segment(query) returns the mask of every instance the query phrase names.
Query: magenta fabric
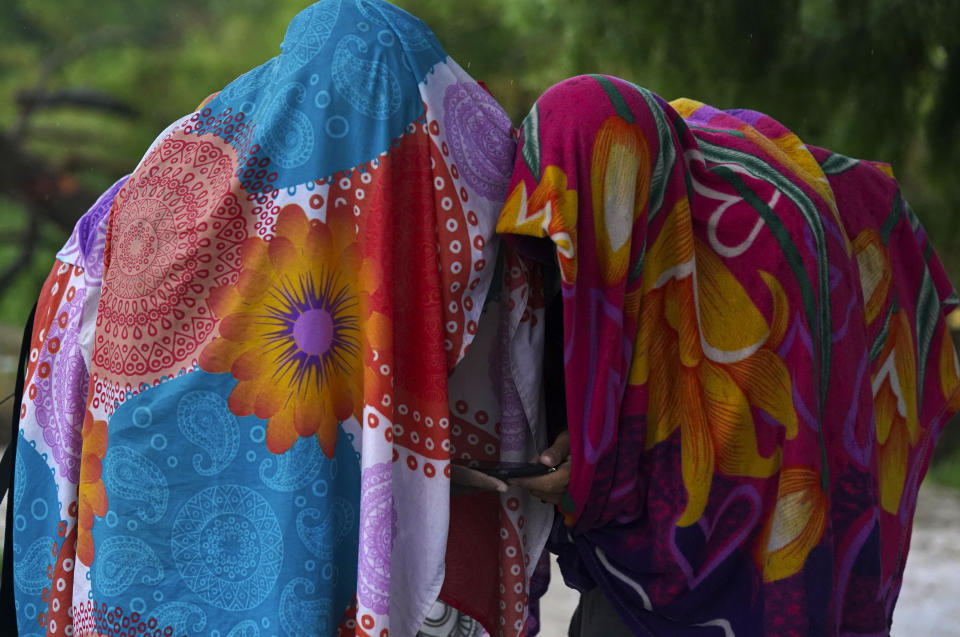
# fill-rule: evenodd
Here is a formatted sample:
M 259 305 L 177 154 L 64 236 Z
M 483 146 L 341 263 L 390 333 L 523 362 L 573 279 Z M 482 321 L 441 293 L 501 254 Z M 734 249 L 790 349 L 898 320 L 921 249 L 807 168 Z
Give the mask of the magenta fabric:
M 960 399 L 956 356 L 944 318 L 958 302 L 923 229 L 905 201 L 888 165 L 857 160 L 806 145 L 778 122 L 753 110 L 724 112 L 690 100 L 670 102 L 616 77 L 584 76 L 565 81 L 543 94 L 523 124 L 513 177 L 497 232 L 552 241 L 562 278 L 566 398 L 573 457 L 565 524 L 554 530 L 566 581 L 584 590 L 599 585 L 637 635 L 882 635 L 888 632 L 906 558 L 917 492 L 938 435 Z

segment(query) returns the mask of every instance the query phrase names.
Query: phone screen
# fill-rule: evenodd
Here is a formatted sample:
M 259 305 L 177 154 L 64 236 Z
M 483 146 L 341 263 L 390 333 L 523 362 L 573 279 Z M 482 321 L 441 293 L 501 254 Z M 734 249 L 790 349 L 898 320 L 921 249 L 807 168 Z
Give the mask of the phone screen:
M 544 475 L 556 469 L 540 463 L 482 461 L 476 460 L 453 459 L 451 463 L 472 469 L 502 480 L 521 477 L 530 477 Z

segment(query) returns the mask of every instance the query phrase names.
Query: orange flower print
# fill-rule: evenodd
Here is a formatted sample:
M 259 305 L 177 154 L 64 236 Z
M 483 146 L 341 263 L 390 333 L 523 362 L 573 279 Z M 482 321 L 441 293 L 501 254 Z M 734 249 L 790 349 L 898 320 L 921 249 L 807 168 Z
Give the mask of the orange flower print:
M 361 417 L 364 345 L 361 339 L 363 316 L 360 292 L 363 278 L 354 225 L 351 219 L 331 219 L 326 223 L 310 221 L 300 206 L 288 205 L 278 214 L 274 237 L 269 241 L 258 238 L 247 239 L 242 248 L 242 271 L 237 285 L 215 288 L 208 302 L 221 321 L 218 336 L 201 352 L 200 367 L 211 373 L 231 373 L 238 382 L 228 400 L 231 411 L 239 416 L 253 415 L 268 421 L 266 443 L 271 452 L 279 454 L 288 450 L 300 436 L 316 435 L 327 457 L 334 456 L 338 422 L 353 416 Z
M 766 581 L 777 581 L 798 572 L 821 539 L 826 525 L 828 507 L 817 467 L 782 466 L 782 450 L 779 446 L 768 457 L 760 454 L 752 410 L 757 407 L 783 425 L 786 439 L 792 440 L 799 434 L 789 371 L 775 351 L 787 329 L 788 301 L 775 277 L 760 271 L 773 299 L 773 311 L 769 323 L 719 257 L 693 236 L 687 200 L 682 200 L 671 210 L 659 235 L 648 253 L 644 284 L 639 293 L 639 328 L 630 382 L 636 385 L 649 384 L 648 449 L 680 429 L 682 479 L 688 497 L 684 511 L 675 524 L 682 527 L 696 523 L 704 513 L 715 474 L 761 478 L 778 475 L 777 503 L 765 522 L 755 547 L 755 557 Z
M 892 316 L 887 340 L 877 359 L 879 367 L 873 374 L 874 403 L 878 449 L 877 457 L 880 493 L 880 504 L 885 511 L 896 515 L 899 509 L 908 471 L 908 459 L 912 449 L 919 443 L 922 432 L 918 417 L 917 398 L 916 360 L 911 333 L 910 318 L 905 310 L 901 309 Z
M 593 214 L 598 263 L 606 285 L 611 286 L 619 284 L 627 274 L 630 258 L 634 226 L 643 213 L 650 199 L 650 180 L 636 177 L 652 172 L 652 160 L 648 144 L 640 129 L 617 116 L 610 116 L 604 122 L 597 134 L 592 154 L 591 169 L 592 206 L 595 213 L 602 210 L 604 214 Z
M 92 413 L 87 411 L 82 427 L 82 454 L 78 493 L 78 529 L 76 555 L 79 560 L 88 566 L 92 564 L 95 552 L 93 538 L 91 533 L 94 522 L 94 516 L 104 517 L 108 510 L 108 500 L 104 484 L 101 478 L 102 462 L 107 449 L 108 439 L 107 425 L 105 421 L 94 420 Z
M 827 523 L 828 501 L 820 483 L 820 472 L 812 467 L 792 466 L 783 470 L 780 477 L 777 501 L 773 512 L 768 518 L 761 533 L 760 541 L 756 544 L 755 557 L 762 570 L 763 580 L 769 582 L 780 580 L 799 572 L 803 567 L 810 552 L 819 544 Z
M 578 204 L 577 191 L 568 187 L 568 177 L 561 168 L 551 165 L 545 168 L 539 184 L 530 196 L 527 192 L 525 182 L 518 183 L 504 204 L 497 227 L 497 234 L 519 234 L 537 237 L 549 237 L 555 245 L 564 283 L 573 284 L 577 279 L 577 233 L 576 228 Z
M 892 308 L 889 320 L 889 332 L 883 347 L 877 355 L 872 377 L 878 451 L 877 458 L 881 507 L 889 513 L 896 514 L 899 510 L 908 469 L 908 457 L 921 438 L 918 409 L 917 365 L 910 318 L 905 310 Z M 856 237 L 853 244 L 857 260 L 865 302 L 865 318 L 868 326 L 883 318 L 890 301 L 893 269 L 889 251 L 876 229 L 866 229 Z M 953 369 L 952 361 L 944 356 L 950 352 L 941 352 L 941 380 L 948 378 Z M 948 336 L 945 343 L 953 349 Z
M 889 252 L 878 232 L 872 228 L 868 228 L 859 234 L 853 242 L 865 304 L 865 318 L 867 325 L 872 324 L 880 315 L 882 310 L 888 301 L 893 277 L 893 269 L 890 263 Z
M 946 409 L 956 412 L 960 407 L 960 393 L 958 389 L 960 385 L 960 364 L 948 324 L 944 322 L 941 328 L 941 343 L 939 359 L 939 370 L 941 381 L 942 396 L 948 401 Z
M 649 251 L 640 304 L 639 328 L 629 382 L 634 385 L 650 383 L 647 448 L 653 447 L 680 428 L 682 478 L 689 499 L 677 525 L 686 527 L 700 520 L 707 502 L 714 473 L 763 478 L 776 474 L 781 469 L 781 451 L 778 447 L 769 457 L 760 455 L 751 408 L 761 408 L 784 426 L 787 439 L 797 436 L 798 425 L 792 397 L 790 376 L 782 360 L 774 352 L 786 329 L 788 301 L 773 276 L 763 276 L 774 298 L 774 312 L 769 325 L 745 291 L 717 256 L 693 237 L 687 201 L 682 199 L 671 211 L 660 234 Z M 656 382 L 651 382 L 651 370 L 656 370 Z

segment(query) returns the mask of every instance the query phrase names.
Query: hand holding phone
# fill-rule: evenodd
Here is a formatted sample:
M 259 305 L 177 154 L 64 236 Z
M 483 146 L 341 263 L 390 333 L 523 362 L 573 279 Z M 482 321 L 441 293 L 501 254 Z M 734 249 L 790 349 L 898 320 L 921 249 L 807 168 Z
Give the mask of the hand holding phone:
M 466 466 L 451 462 L 451 491 L 453 496 L 464 495 L 485 491 L 506 492 L 509 488 L 506 482 Z
M 505 481 L 513 478 L 532 477 L 544 475 L 555 471 L 557 467 L 552 467 L 536 462 L 503 462 L 474 460 L 452 459 L 452 465 L 474 470 L 501 481 Z
M 554 466 L 555 470 L 547 474 L 539 476 L 514 478 L 509 480 L 509 485 L 519 487 L 529 490 L 532 495 L 544 501 L 558 506 L 562 506 L 567 493 L 571 474 L 570 441 L 569 433 L 565 431 L 559 435 L 552 445 L 538 456 L 538 460 L 548 466 Z

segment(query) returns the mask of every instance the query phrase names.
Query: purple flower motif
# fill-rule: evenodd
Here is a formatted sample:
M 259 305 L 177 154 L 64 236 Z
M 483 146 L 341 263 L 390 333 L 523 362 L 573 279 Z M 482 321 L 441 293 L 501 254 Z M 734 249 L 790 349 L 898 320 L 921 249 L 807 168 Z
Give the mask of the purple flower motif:
M 103 275 L 103 260 L 106 231 L 111 207 L 117 194 L 126 182 L 129 176 L 125 176 L 119 180 L 98 198 L 91 208 L 81 217 L 67 243 L 56 257 L 65 263 L 81 267 L 85 270 L 87 284 L 99 285 Z
M 53 322 L 38 359 L 38 365 L 49 365 L 50 373 L 44 377 L 37 375 L 36 420 L 43 433 L 44 440 L 51 448 L 53 457 L 63 477 L 74 483 L 78 483 L 82 443 L 81 432 L 85 412 L 88 384 L 88 371 L 79 346 L 78 338 L 85 293 L 80 289 L 60 309 L 58 315 L 66 314 L 67 320 L 63 325 L 58 321 Z
M 361 503 L 359 561 L 357 597 L 360 604 L 379 614 L 388 614 L 390 607 L 390 570 L 393 539 L 396 535 L 396 513 L 393 507 L 391 479 L 392 475 L 391 462 L 375 464 L 363 471 L 361 486 Z
M 463 178 L 474 191 L 490 200 L 501 200 L 509 183 L 513 160 L 512 145 L 503 142 L 510 137 L 511 126 L 509 118 L 493 97 L 475 83 L 457 83 L 447 87 L 444 99 L 444 124 L 453 158 Z

